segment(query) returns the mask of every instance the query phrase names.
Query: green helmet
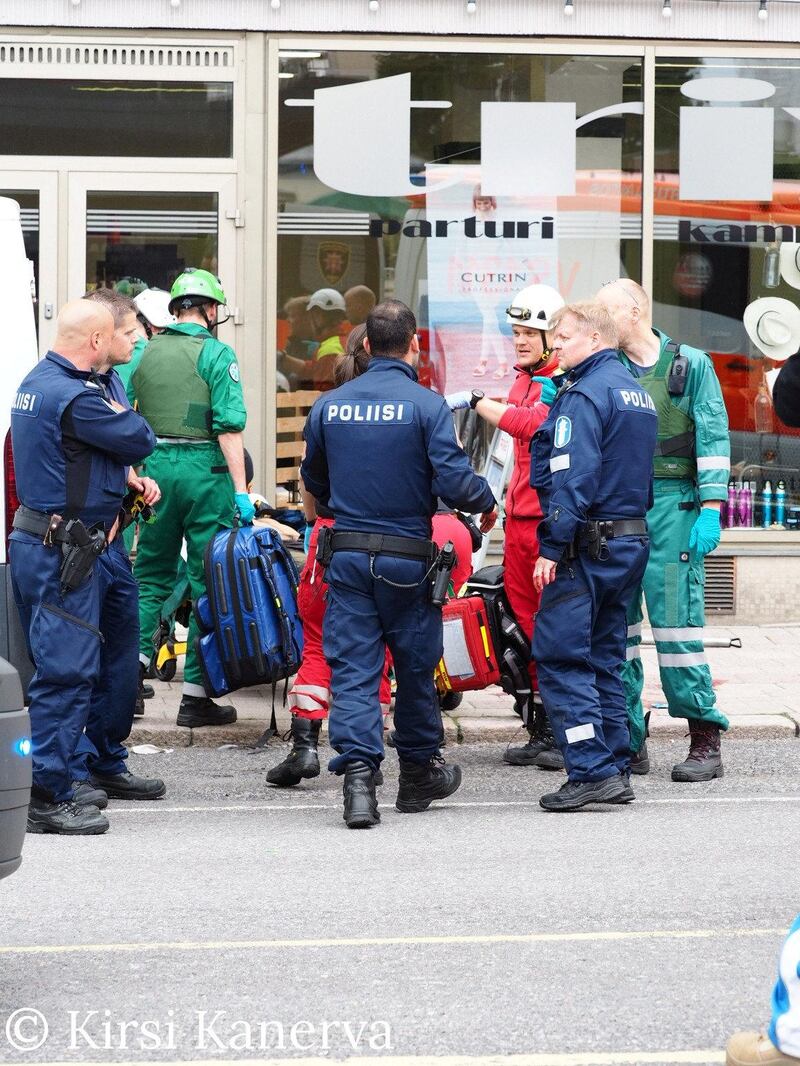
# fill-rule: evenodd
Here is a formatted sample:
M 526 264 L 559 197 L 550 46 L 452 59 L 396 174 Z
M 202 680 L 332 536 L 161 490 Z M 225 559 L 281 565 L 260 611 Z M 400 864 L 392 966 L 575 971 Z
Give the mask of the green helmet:
M 185 297 L 198 297 L 224 305 L 227 301 L 219 279 L 208 271 L 196 268 L 186 268 L 175 280 L 170 291 L 170 307 Z

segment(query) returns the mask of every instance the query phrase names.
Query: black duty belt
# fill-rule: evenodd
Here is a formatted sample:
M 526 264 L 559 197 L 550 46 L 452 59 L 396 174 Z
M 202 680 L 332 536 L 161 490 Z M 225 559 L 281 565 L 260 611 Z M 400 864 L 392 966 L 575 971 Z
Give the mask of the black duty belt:
M 602 535 L 606 540 L 626 536 L 648 536 L 648 527 L 645 519 L 603 520 L 590 519 L 586 524 L 579 537 L 581 543 L 593 536 Z
M 54 544 L 63 544 L 71 542 L 66 530 L 66 523 L 59 520 L 57 516 L 52 516 L 44 512 L 37 511 L 21 505 L 14 514 L 13 528 L 42 538 L 42 541 L 50 532 L 49 541 Z
M 431 562 L 438 553 L 438 548 L 432 541 L 373 533 L 338 531 L 333 530 L 330 535 L 330 552 L 345 551 L 355 551 L 373 554 L 385 554 Z

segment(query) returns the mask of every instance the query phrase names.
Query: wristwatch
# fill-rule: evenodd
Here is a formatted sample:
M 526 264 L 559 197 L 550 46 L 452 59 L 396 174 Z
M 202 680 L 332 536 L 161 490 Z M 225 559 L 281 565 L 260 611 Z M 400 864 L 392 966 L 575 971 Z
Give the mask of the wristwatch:
M 474 411 L 477 405 L 485 396 L 484 391 L 476 389 L 471 391 L 471 396 L 469 406 Z

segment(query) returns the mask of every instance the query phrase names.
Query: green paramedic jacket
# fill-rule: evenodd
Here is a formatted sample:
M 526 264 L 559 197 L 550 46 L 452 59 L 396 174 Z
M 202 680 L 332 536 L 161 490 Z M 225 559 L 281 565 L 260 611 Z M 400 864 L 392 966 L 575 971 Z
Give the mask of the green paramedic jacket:
M 168 327 L 152 338 L 143 351 L 140 362 L 131 379 L 133 394 L 139 411 L 148 421 L 158 437 L 176 437 L 213 441 L 220 433 L 241 432 L 246 425 L 246 415 L 237 359 L 232 349 L 218 340 L 206 328 L 194 323 L 177 323 Z
M 655 366 L 645 376 L 634 375 L 639 383 L 653 398 L 659 417 L 659 443 L 654 461 L 654 477 L 659 478 L 674 478 L 694 480 L 697 485 L 700 502 L 725 500 L 730 474 L 730 444 L 727 415 L 719 381 L 709 356 L 700 350 L 681 343 L 679 352 L 689 360 L 686 387 L 683 396 L 668 396 L 667 379 L 674 352 L 667 347 L 672 340 L 666 334 L 654 329 L 661 342 L 660 356 Z M 685 439 L 687 446 L 674 449 L 666 442 Z M 630 369 L 632 364 L 624 352 L 620 352 L 621 361 Z

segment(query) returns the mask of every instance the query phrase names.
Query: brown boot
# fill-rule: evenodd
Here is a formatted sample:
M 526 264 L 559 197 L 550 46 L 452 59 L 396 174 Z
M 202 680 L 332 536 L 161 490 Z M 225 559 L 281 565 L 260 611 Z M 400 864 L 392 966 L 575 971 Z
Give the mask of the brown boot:
M 723 776 L 724 770 L 721 761 L 721 751 L 720 727 L 715 723 L 689 719 L 689 727 L 691 740 L 689 753 L 685 761 L 674 766 L 671 775 L 673 782 L 694 782 L 709 781 Z
M 800 1059 L 785 1054 L 775 1047 L 766 1034 L 753 1031 L 734 1033 L 728 1043 L 726 1051 L 726 1066 L 796 1066 L 800 1063 Z

